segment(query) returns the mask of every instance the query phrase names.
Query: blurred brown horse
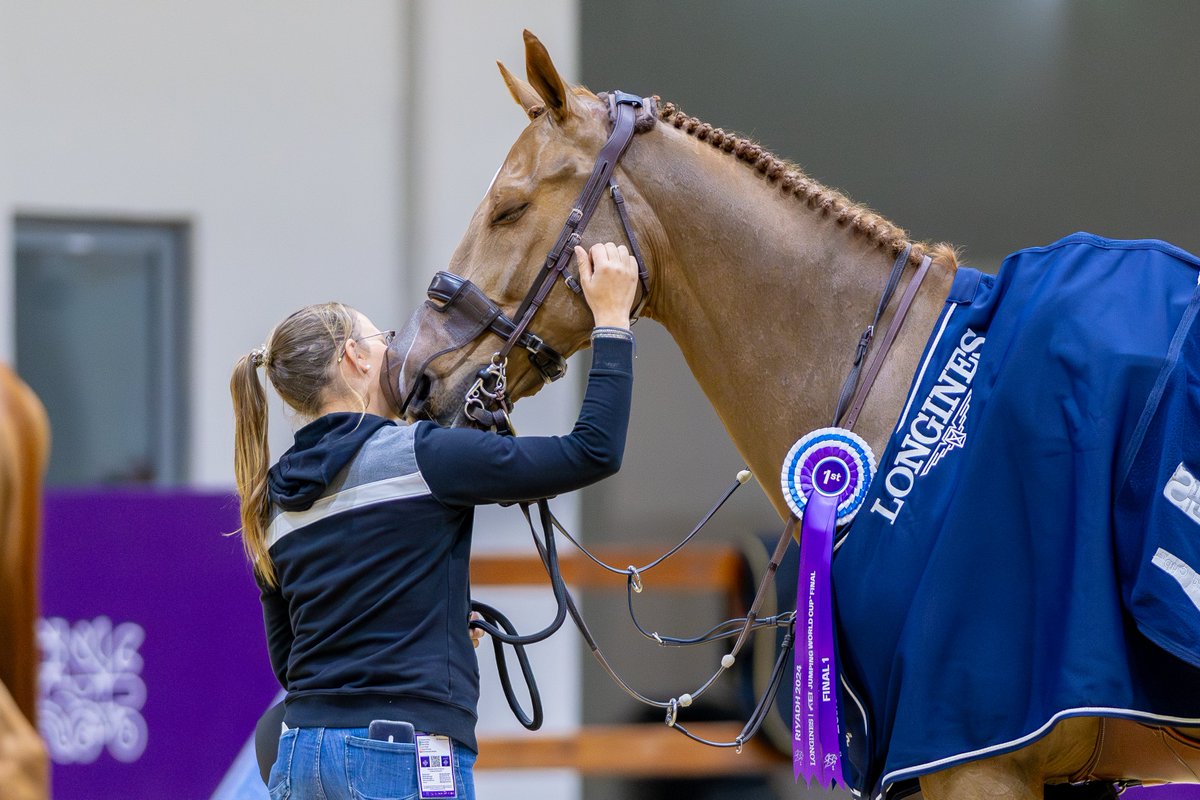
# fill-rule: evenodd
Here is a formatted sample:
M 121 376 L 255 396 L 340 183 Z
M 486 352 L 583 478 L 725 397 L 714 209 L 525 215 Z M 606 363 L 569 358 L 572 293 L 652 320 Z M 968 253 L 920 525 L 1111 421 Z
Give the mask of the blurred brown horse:
M 42 481 L 49 451 L 50 435 L 46 411 L 29 387 L 5 366 L 0 365 L 0 644 L 0 796 L 14 800 L 38 800 L 49 796 L 46 752 L 36 730 L 37 666 L 39 661 L 34 632 L 37 613 L 37 583 Z
M 910 244 L 904 231 L 748 141 L 707 125 L 664 103 L 658 111 L 658 124 L 638 135 L 615 172 L 649 271 L 649 292 L 642 314 L 662 324 L 671 334 L 746 462 L 760 476 L 776 475 L 798 434 L 827 425 L 863 325 L 871 319 L 893 261 Z M 540 42 L 526 31 L 527 83 L 499 67 L 511 94 L 530 119 L 476 211 L 448 269 L 470 280 L 511 317 L 545 258 L 609 134 L 608 106 L 589 90 L 565 84 Z M 1084 779 L 1198 782 L 1200 751 L 1186 738 L 1196 730 L 1155 729 L 1116 719 L 1071 718 L 1025 748 L 920 777 L 923 793 L 929 799 L 1043 798 L 1045 784 Z M 869 396 L 856 428 L 881 453 L 957 268 L 952 248 L 913 243 L 906 275 L 928 254 L 933 263 Z M 432 362 L 423 376 L 412 372 L 439 348 L 439 313 L 423 307 L 410 324 L 400 394 L 419 394 L 420 412 L 444 424 L 465 424 L 462 398 L 500 343 L 490 332 Z M 587 346 L 592 321 L 586 305 L 565 287 L 554 288 L 530 328 L 563 356 Z M 614 204 L 603 201 L 585 232 L 584 243 L 626 240 Z M 508 393 L 514 400 L 537 392 L 544 379 L 524 358 L 513 358 L 508 368 Z M 788 514 L 778 483 L 763 484 L 781 518 Z M 893 301 L 879 328 L 885 330 L 897 304 Z

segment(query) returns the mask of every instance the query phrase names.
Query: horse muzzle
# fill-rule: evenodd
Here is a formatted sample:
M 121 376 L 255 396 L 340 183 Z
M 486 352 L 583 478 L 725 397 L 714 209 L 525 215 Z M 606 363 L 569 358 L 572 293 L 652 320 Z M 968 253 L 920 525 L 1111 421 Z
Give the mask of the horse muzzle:
M 423 323 L 424 309 L 418 309 L 390 344 L 384 354 L 383 367 L 379 380 L 382 394 L 392 411 L 401 417 L 427 416 L 427 408 L 433 381 L 426 371 L 432 358 L 424 358 L 420 355 L 426 348 L 421 344 L 425 339 L 421 334 L 423 329 L 433 327 Z
M 463 393 L 446 389 L 446 382 L 452 377 L 436 375 L 433 362 L 440 357 L 469 347 L 484 332 L 480 321 L 469 315 L 458 313 L 452 307 L 442 308 L 427 303 L 416 310 L 385 352 L 380 382 L 382 394 L 392 411 L 404 419 L 432 419 L 443 424 L 460 424 L 465 421 L 461 402 L 456 402 Z

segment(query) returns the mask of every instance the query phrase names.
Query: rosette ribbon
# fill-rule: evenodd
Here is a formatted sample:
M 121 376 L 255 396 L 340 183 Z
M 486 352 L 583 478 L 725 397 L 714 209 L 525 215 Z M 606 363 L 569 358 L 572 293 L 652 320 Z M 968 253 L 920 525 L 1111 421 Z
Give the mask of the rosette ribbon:
M 827 427 L 804 436 L 789 452 L 783 471 L 783 490 L 788 504 L 802 521 L 795 626 L 796 640 L 793 691 L 793 777 L 828 788 L 845 784 L 842 771 L 838 707 L 838 673 L 832 609 L 831 564 L 834 535 L 839 525 L 848 524 L 862 504 L 875 468 L 874 456 L 866 442 L 848 430 Z

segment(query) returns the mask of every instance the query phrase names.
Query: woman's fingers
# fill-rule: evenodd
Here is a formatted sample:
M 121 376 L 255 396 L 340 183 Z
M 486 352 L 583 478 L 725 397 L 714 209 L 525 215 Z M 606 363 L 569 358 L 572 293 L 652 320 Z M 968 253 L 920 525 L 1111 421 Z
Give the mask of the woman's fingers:
M 586 299 L 592 310 L 596 325 L 614 325 L 627 326 L 629 322 L 629 312 L 636 294 L 638 265 L 626 246 L 610 242 L 597 242 L 586 252 L 576 246 L 576 256 L 579 261 L 580 277 Z
M 593 276 L 594 267 L 591 259 L 588 253 L 583 247 L 576 245 L 574 250 L 578 266 L 581 283 L 586 286 L 590 283 Z
M 475 627 L 469 627 L 469 633 L 474 647 L 478 648 L 481 640 L 485 634 L 483 630 Z M 471 612 L 469 619 L 473 621 L 482 619 L 482 616 L 476 612 Z

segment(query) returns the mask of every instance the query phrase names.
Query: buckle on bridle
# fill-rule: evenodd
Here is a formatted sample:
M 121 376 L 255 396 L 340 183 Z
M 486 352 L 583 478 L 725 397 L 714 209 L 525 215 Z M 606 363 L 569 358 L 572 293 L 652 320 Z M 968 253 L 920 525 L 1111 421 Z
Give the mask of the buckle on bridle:
M 527 347 L 530 360 L 542 376 L 545 382 L 549 383 L 557 380 L 565 375 L 567 370 L 567 364 L 557 354 L 550 356 L 539 338 L 537 347 Z
M 874 336 L 874 325 L 869 325 L 864 331 L 858 344 L 855 358 L 853 362 L 855 366 L 859 365 L 867 351 Z
M 526 330 L 523 343 L 524 348 L 531 353 L 536 353 L 542 350 L 545 345 L 544 341 L 536 334 Z
M 615 109 L 618 105 L 629 105 L 637 109 L 643 108 L 644 103 L 644 99 L 640 96 L 617 90 L 607 93 L 611 107 Z

